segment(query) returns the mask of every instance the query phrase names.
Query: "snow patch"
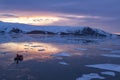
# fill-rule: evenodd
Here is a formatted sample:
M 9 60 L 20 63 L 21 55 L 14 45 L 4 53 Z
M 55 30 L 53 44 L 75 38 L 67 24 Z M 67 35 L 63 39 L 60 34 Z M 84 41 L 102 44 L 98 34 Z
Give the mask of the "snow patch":
M 105 71 L 107 72 L 102 72 L 100 73 L 104 75 L 115 76 L 115 72 Z
M 100 79 L 105 79 L 105 78 L 96 73 L 89 73 L 91 74 L 87 74 L 81 75 L 83 76 L 76 79 L 77 80 L 88 80 L 97 79 L 95 78 Z
M 120 65 L 114 64 L 109 64 L 105 63 L 107 64 L 100 64 L 88 65 L 85 66 L 95 68 L 108 70 L 119 72 L 120 72 Z
M 120 58 L 120 55 L 114 54 L 101 54 L 101 56 L 109 57 L 116 58 Z

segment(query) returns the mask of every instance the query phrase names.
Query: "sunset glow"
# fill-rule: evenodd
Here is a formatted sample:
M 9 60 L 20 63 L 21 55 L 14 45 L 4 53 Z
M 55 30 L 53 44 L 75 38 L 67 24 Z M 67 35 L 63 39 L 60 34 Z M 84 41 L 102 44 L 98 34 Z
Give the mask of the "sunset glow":
M 53 17 L 41 16 L 34 16 L 30 17 L 12 17 L 8 18 L 10 17 L 6 18 L 0 18 L 0 21 L 6 22 L 17 23 L 31 24 L 34 25 L 46 25 L 51 24 L 60 20 L 61 19 L 57 17 Z
M 45 60 L 53 58 L 50 56 L 57 53 L 60 51 L 57 47 L 56 47 L 52 45 L 43 43 L 34 42 L 26 43 L 28 42 L 24 43 L 26 42 L 19 43 L 15 43 L 11 42 L 12 43 L 5 43 L 0 45 L 1 46 L 0 49 L 1 47 L 6 49 L 4 50 L 3 48 L 4 51 L 7 50 L 5 51 L 11 52 L 16 54 L 19 53 L 17 54 L 21 53 L 19 54 L 24 54 L 25 60 L 23 61 L 27 60 L 36 59 L 40 59 Z M 28 52 L 30 54 L 28 55 L 32 55 L 31 56 L 27 56 Z

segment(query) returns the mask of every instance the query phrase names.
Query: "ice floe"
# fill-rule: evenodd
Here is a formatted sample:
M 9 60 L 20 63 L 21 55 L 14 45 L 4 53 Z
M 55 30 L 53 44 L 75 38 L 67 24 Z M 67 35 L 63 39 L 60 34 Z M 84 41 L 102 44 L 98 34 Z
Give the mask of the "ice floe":
M 64 62 L 59 62 L 59 64 L 66 65 L 70 65 L 68 63 Z
M 112 51 L 110 52 L 112 53 L 120 53 L 120 50 L 114 50 Z
M 89 49 L 83 48 L 76 48 L 75 50 L 85 51 Z
M 115 76 L 116 75 L 115 72 L 105 71 L 106 72 L 102 72 L 100 73 L 104 75 Z
M 116 58 L 120 58 L 120 55 L 116 54 L 101 54 L 101 56 L 109 57 Z
M 107 51 L 111 51 L 113 49 L 109 48 L 97 48 L 100 50 Z
M 89 73 L 91 74 L 87 74 L 81 75 L 83 76 L 76 79 L 77 80 L 86 80 L 99 79 L 105 79 L 105 78 L 96 73 Z
M 66 53 L 62 52 L 62 53 L 55 54 L 52 56 L 62 56 L 67 57 L 71 56 L 70 53 Z
M 107 64 L 100 64 L 88 65 L 85 66 L 95 68 L 108 70 L 119 72 L 120 72 L 120 65 L 115 64 L 111 64 L 105 63 Z

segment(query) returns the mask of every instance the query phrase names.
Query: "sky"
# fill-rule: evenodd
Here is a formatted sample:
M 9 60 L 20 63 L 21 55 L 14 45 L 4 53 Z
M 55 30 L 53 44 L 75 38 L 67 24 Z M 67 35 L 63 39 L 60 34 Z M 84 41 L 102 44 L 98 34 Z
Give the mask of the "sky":
M 67 26 L 88 26 L 96 28 L 99 28 L 106 31 L 114 33 L 120 33 L 120 0 L 0 0 L 0 21 L 16 23 L 20 23 L 36 25 L 48 25 Z

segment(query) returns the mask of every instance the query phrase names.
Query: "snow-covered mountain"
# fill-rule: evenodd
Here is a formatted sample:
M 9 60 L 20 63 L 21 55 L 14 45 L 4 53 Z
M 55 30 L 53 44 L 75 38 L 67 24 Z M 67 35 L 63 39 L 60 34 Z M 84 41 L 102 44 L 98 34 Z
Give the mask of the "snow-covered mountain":
M 75 27 L 61 26 L 37 26 L 24 24 L 14 23 L 0 22 L 0 32 L 3 33 L 14 33 L 12 32 L 16 33 L 20 33 L 35 34 L 54 34 L 59 35 L 57 34 L 62 35 L 71 35 L 86 36 L 96 36 L 109 37 L 107 36 L 111 37 L 116 35 L 109 33 L 102 30 L 88 27 Z

